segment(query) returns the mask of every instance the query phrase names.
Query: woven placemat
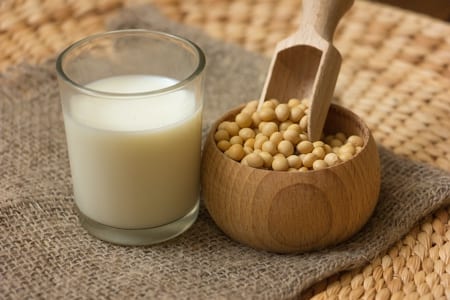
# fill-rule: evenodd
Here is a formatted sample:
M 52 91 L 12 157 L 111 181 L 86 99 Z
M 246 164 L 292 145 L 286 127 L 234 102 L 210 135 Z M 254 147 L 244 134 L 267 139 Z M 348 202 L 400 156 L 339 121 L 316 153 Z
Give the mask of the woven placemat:
M 396 153 L 450 170 L 449 139 L 449 73 L 450 30 L 448 25 L 429 18 L 386 7 L 358 1 L 343 21 L 337 33 L 336 44 L 344 55 L 344 66 L 338 85 L 338 94 L 343 95 L 343 102 L 363 117 L 372 129 L 377 140 Z M 87 0 L 61 2 L 50 0 L 43 0 L 37 7 L 35 1 L 27 0 L 21 1 L 5 0 L 0 3 L 0 65 L 2 69 L 22 61 L 36 62 L 47 59 L 69 43 L 93 32 L 104 30 L 105 19 L 129 2 L 154 2 L 170 18 L 199 27 L 218 38 L 238 43 L 249 49 L 264 53 L 271 53 L 274 43 L 294 30 L 298 23 L 299 0 L 265 1 L 219 0 L 212 5 L 207 1 L 190 0 L 182 1 L 163 0 L 143 1 Z M 449 262 L 450 244 L 449 208 L 444 208 L 426 218 L 388 251 L 368 263 L 366 267 L 337 275 L 317 285 L 306 294 L 319 297 L 360 296 L 385 298 L 391 295 L 396 298 L 432 295 L 444 297 L 449 294 L 450 278 Z
M 203 208 L 198 220 L 188 232 L 170 242 L 148 247 L 123 247 L 105 243 L 90 236 L 79 225 L 75 216 L 63 127 L 55 77 L 54 62 L 50 61 L 42 66 L 12 69 L 0 77 L 0 88 L 2 130 L 0 138 L 3 142 L 0 163 L 3 167 L 0 173 L 0 233 L 2 260 L 2 283 L 0 293 L 14 298 L 57 297 L 78 298 L 117 297 L 132 299 L 145 298 L 208 299 L 213 298 L 246 299 L 254 297 L 268 299 L 293 299 L 312 284 L 340 271 L 360 266 L 387 248 L 403 235 L 421 218 L 450 200 L 450 173 L 398 157 L 381 146 L 382 180 L 380 200 L 368 224 L 349 241 L 320 251 L 295 255 L 279 255 L 255 250 L 230 240 L 215 225 Z M 200 45 L 205 51 L 208 61 L 204 113 L 205 129 L 224 111 L 258 95 L 268 66 L 268 59 L 207 37 L 202 32 L 168 22 L 149 6 L 121 12 L 111 28 L 149 28 L 183 35 Z

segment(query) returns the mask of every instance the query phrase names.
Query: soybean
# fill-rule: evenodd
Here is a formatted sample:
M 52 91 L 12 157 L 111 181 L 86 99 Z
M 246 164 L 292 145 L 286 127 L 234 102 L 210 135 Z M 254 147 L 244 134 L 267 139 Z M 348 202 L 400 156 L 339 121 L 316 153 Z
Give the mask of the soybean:
M 271 99 L 264 102 L 261 109 L 257 112 L 258 100 L 251 101 L 235 116 L 234 120 L 221 122 L 214 134 L 214 139 L 219 149 L 232 159 L 250 167 L 281 171 L 297 171 L 304 172 L 310 170 L 318 170 L 333 166 L 351 159 L 363 149 L 364 141 L 360 136 L 353 134 L 347 137 L 343 131 L 324 136 L 322 140 L 312 142 L 307 139 L 307 128 L 309 108 L 307 99 L 298 100 L 294 98 L 285 103 L 280 103 L 275 99 Z

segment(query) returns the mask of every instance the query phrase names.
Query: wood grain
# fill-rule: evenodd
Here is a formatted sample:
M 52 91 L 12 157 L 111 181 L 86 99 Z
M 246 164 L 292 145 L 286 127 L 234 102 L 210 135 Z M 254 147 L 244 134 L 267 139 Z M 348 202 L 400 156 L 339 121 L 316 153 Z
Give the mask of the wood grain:
M 283 102 L 293 98 L 309 98 L 311 111 L 308 121 L 308 135 L 310 140 L 314 141 L 319 140 L 334 91 L 341 64 L 341 57 L 338 51 L 332 44 L 332 39 L 338 22 L 345 13 L 353 4 L 354 0 L 303 0 L 303 7 L 300 27 L 295 33 L 278 43 L 275 49 L 260 99 L 259 108 L 266 99 L 274 98 Z
M 209 213 L 218 226 L 232 239 L 258 249 L 281 253 L 301 252 L 330 246 L 349 238 L 364 225 L 372 213 L 378 199 L 380 183 L 380 170 L 377 148 L 368 128 L 355 114 L 339 106 L 332 105 L 325 127 L 327 133 L 342 131 L 347 134 L 358 134 L 364 138 L 365 144 L 361 152 L 351 160 L 326 169 L 306 172 L 283 172 L 257 169 L 245 166 L 225 156 L 217 147 L 214 140 L 214 133 L 218 124 L 225 120 L 230 120 L 240 111 L 240 107 L 228 113 L 213 126 L 205 144 L 202 162 L 202 195 Z

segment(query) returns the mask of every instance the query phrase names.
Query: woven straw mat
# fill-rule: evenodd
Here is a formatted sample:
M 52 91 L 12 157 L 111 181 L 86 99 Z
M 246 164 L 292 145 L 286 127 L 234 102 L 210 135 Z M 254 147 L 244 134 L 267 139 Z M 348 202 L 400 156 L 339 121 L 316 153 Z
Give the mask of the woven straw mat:
M 357 0 L 352 9 L 341 22 L 335 35 L 335 45 L 343 55 L 343 65 L 336 90 L 343 104 L 359 114 L 369 125 L 377 142 L 398 154 L 414 160 L 426 162 L 450 172 L 450 26 L 434 19 L 389 7 Z M 2 0 L 0 4 L 0 72 L 15 64 L 23 62 L 38 63 L 52 57 L 70 43 L 92 33 L 105 30 L 108 19 L 123 7 L 152 2 L 168 17 L 183 23 L 199 27 L 215 37 L 242 45 L 249 50 L 271 55 L 276 42 L 295 30 L 299 23 L 300 0 L 258 1 L 234 0 L 216 0 L 213 5 L 208 0 L 69 0 L 65 1 L 51 0 Z M 325 298 L 414 299 L 450 298 L 450 207 L 445 207 L 428 216 L 388 251 L 368 263 L 365 267 L 336 275 L 315 285 L 305 293 L 303 297 Z M 351 102 L 345 99 L 359 99 Z

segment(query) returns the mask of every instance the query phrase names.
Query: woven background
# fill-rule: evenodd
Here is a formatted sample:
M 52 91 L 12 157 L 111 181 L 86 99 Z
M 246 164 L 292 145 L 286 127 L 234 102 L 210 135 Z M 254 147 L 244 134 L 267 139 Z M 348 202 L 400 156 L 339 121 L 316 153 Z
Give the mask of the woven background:
M 344 62 L 336 93 L 343 99 L 343 103 L 363 117 L 371 128 L 377 141 L 398 154 L 450 170 L 450 27 L 444 23 L 403 11 L 363 2 L 358 2 L 342 22 L 336 36 L 336 45 L 343 55 Z M 218 0 L 212 6 L 208 0 L 166 1 L 161 0 L 145 1 L 82 0 L 78 1 L 41 1 L 39 6 L 36 1 L 7 1 L 0 2 L 0 66 L 2 70 L 10 66 L 24 61 L 34 63 L 43 61 L 53 56 L 69 43 L 91 33 L 104 30 L 109 17 L 124 6 L 153 1 L 170 18 L 191 25 L 198 26 L 217 38 L 237 43 L 252 51 L 270 54 L 276 42 L 294 30 L 298 23 L 300 1 L 232 1 Z M 386 253 L 368 263 L 366 267 L 334 276 L 310 289 L 305 295 L 319 298 L 338 297 L 349 297 L 358 298 L 362 296 L 400 299 L 407 295 L 412 299 L 422 296 L 450 297 L 450 241 L 449 210 L 448 206 L 429 216 Z

